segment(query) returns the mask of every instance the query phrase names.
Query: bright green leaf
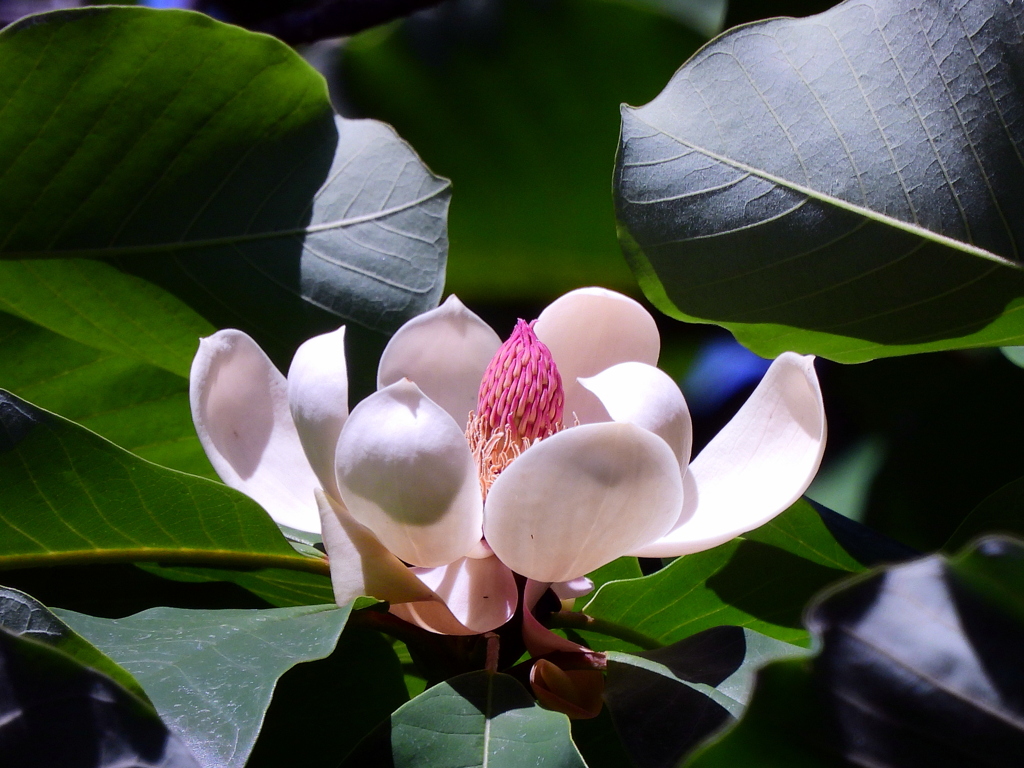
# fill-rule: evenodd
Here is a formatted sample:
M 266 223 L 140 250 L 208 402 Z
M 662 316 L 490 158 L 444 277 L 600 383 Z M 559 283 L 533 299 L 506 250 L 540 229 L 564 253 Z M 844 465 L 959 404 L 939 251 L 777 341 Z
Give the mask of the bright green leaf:
M 190 414 L 187 379 L 131 358 L 84 345 L 23 320 L 0 312 L 0 385 L 20 397 L 77 422 L 136 454 L 161 465 L 212 478 L 216 477 L 196 436 Z M 0 272 L 10 263 L 0 262 Z
M 807 19 L 778 19 L 737 27 L 705 47 L 678 72 L 658 98 L 640 109 L 624 108 L 615 184 L 621 242 L 645 293 L 660 309 L 681 319 L 724 324 L 747 346 L 768 357 L 786 350 L 811 352 L 845 362 L 941 349 L 1014 344 L 1024 340 L 1024 273 L 1019 266 L 1024 220 L 1019 201 L 1024 184 L 1024 136 L 1014 115 L 1023 107 L 1016 73 L 1024 62 L 1019 40 L 1024 8 L 996 0 L 951 4 L 867 0 L 843 4 Z
M 200 564 L 228 567 L 284 568 L 325 575 L 325 562 L 298 554 L 286 541 L 268 515 L 253 500 L 219 483 L 159 467 L 136 457 L 91 432 L 0 390 L 0 568 L 107 562 L 143 561 Z
M 56 612 L 68 624 L 135 676 L 148 694 L 159 714 L 187 745 L 204 768 L 242 768 L 254 744 L 278 678 L 297 663 L 324 658 L 332 653 L 351 610 L 332 605 L 261 610 L 196 610 L 156 608 L 121 619 L 103 619 L 60 609 Z

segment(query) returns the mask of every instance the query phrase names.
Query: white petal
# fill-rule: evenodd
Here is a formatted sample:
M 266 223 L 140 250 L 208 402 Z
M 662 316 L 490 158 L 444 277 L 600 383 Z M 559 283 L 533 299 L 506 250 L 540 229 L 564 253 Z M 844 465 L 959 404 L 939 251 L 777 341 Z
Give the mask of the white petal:
M 336 331 L 311 338 L 301 345 L 293 358 L 287 377 L 289 406 L 304 450 L 309 462 L 324 488 L 335 498 L 340 498 L 335 479 L 334 460 L 338 437 L 348 414 L 348 382 L 344 340 L 346 329 L 343 325 Z
M 634 551 L 637 556 L 658 557 L 678 556 L 709 549 L 763 524 L 788 507 L 806 490 L 818 469 L 825 446 L 826 422 L 820 387 L 813 366 L 813 357 L 787 352 L 774 361 L 757 388 L 737 414 L 698 456 L 690 466 L 685 480 L 686 496 L 683 511 L 675 528 L 660 540 Z
M 378 389 L 407 378 L 416 383 L 424 394 L 448 412 L 464 429 L 470 412 L 476 409 L 479 390 L 484 371 L 501 345 L 501 340 L 493 330 L 452 295 L 439 307 L 420 315 L 403 325 L 390 340 L 381 357 L 378 372 Z
M 689 461 L 692 442 L 691 420 L 685 399 L 678 385 L 670 376 L 654 366 L 636 362 L 627 362 L 612 366 L 592 377 L 580 379 L 579 383 L 599 398 L 613 421 L 632 423 L 656 434 L 667 442 L 675 454 L 682 470 Z
M 642 305 L 627 296 L 601 288 L 584 288 L 572 291 L 559 298 L 542 311 L 534 327 L 536 334 L 550 349 L 562 378 L 565 389 L 565 422 L 571 425 L 573 412 L 582 424 L 610 420 L 598 398 L 577 383 L 576 378 L 590 377 L 615 364 L 632 361 L 656 365 L 660 349 L 660 337 L 654 319 Z
M 665 534 L 677 519 L 682 502 L 682 486 L 677 459 L 665 441 L 644 429 L 625 423 L 599 423 L 567 429 L 530 447 L 500 475 L 488 493 L 485 515 L 485 537 L 497 556 L 516 572 L 538 581 L 556 582 L 573 580 Z
M 407 567 L 378 541 L 369 530 L 352 519 L 345 507 L 318 490 L 316 495 L 322 522 L 323 542 L 328 555 L 333 589 L 337 605 L 345 605 L 360 596 L 365 595 L 388 601 L 393 604 L 434 599 L 432 591 Z
M 407 563 L 431 568 L 451 563 L 475 549 L 481 537 L 482 502 L 477 469 L 463 432 L 450 415 L 429 399 L 411 381 L 403 380 L 371 395 L 354 408 L 341 433 L 336 454 L 337 478 L 342 498 L 354 518 L 370 529 L 389 550 Z
M 484 633 L 505 624 L 514 614 L 518 601 L 518 591 L 512 571 L 494 556 L 484 559 L 463 558 L 444 567 L 429 569 L 417 568 L 412 570 L 443 602 L 455 620 L 473 633 Z M 441 615 L 434 609 L 423 610 L 423 605 L 410 606 L 410 613 L 418 615 L 421 621 Z M 442 625 L 436 625 L 444 634 L 461 634 L 457 632 L 444 632 Z
M 256 500 L 278 523 L 302 530 L 315 532 L 320 530 L 319 516 L 313 493 L 319 483 L 304 453 L 289 410 L 286 380 L 252 338 L 238 330 L 221 330 L 201 342 L 190 372 L 190 403 L 197 434 L 214 468 L 225 483 Z
M 567 600 L 583 596 L 590 593 L 594 588 L 594 582 L 590 579 L 586 577 L 579 578 L 565 582 L 558 582 L 551 584 L 551 589 L 560 600 Z

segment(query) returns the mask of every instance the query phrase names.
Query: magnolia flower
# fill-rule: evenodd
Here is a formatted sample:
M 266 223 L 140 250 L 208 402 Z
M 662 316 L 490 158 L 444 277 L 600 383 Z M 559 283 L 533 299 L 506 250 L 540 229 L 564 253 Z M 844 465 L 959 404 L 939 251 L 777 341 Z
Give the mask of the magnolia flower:
M 553 584 L 562 598 L 578 593 L 584 575 L 620 556 L 676 557 L 710 548 L 763 524 L 796 501 L 818 469 L 825 441 L 825 417 L 812 358 L 784 352 L 772 365 L 743 408 L 692 462 L 690 417 L 679 386 L 656 366 L 661 341 L 653 317 L 634 300 L 608 290 L 589 288 L 572 291 L 550 304 L 532 324 L 520 322 L 507 343 L 453 295 L 441 306 L 404 324 L 389 342 L 380 360 L 377 391 L 348 412 L 343 329 L 310 339 L 298 349 L 285 379 L 250 337 L 231 329 L 202 340 L 191 371 L 191 405 L 197 433 L 215 469 L 225 482 L 254 498 L 282 525 L 323 533 L 337 602 L 343 604 L 364 593 L 389 601 L 395 614 L 439 633 L 464 634 L 488 631 L 510 619 L 518 603 L 514 572 L 542 585 Z

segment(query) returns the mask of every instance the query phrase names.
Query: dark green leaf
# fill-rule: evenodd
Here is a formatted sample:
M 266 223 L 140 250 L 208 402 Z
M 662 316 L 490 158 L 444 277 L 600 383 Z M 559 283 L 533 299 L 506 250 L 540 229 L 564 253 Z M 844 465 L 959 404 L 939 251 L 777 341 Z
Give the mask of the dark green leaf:
M 327 603 L 335 600 L 330 578 L 326 573 L 320 574 L 274 568 L 234 571 L 226 569 L 204 568 L 166 568 L 149 564 L 139 564 L 149 573 L 172 580 L 198 583 L 228 581 L 243 587 L 272 605 L 279 607 L 286 607 Z
M 25 593 L 6 587 L 0 587 L 0 627 L 13 634 L 42 642 L 53 646 L 82 664 L 100 672 L 143 701 L 148 703 L 148 697 L 142 688 L 132 676 L 83 638 L 79 636 L 43 605 Z
M 296 664 L 326 657 L 332 652 L 351 610 L 331 605 L 281 609 L 212 611 L 157 608 L 114 621 L 61 610 L 56 612 L 68 624 L 135 676 L 145 689 L 158 712 L 187 745 L 205 768 L 241 768 L 250 754 L 278 678 Z
M 1024 662 L 1019 651 L 1024 643 L 1024 542 L 993 536 L 951 562 L 937 555 L 881 570 L 829 594 L 808 612 L 808 626 L 819 640 L 821 653 L 809 663 L 773 665 L 763 671 L 754 701 L 740 725 L 691 764 L 698 766 L 825 765 L 843 757 L 847 764 L 913 768 L 920 766 L 1016 766 L 1024 749 Z
M 467 766 L 486 766 L 500 768 L 526 765 L 547 767 L 586 768 L 570 736 L 569 721 L 564 715 L 542 709 L 515 679 L 506 675 L 479 671 L 460 675 L 433 687 L 400 708 L 392 715 L 389 728 L 382 728 L 351 755 L 344 765 L 355 766 L 385 764 L 400 768 L 410 768 L 429 765 L 433 768 L 463 768 Z
M 87 346 L 5 313 L 0 313 L 0 380 L 5 388 L 22 398 L 77 422 L 136 454 L 161 465 L 212 478 L 216 477 L 196 436 L 190 415 L 187 379 L 136 359 Z M 0 273 L 7 263 L 0 262 Z
M 324 561 L 299 555 L 287 542 L 267 514 L 253 500 L 219 483 L 159 467 L 136 457 L 92 433 L 0 390 L 0 568 L 116 561 L 186 562 L 227 567 L 286 568 L 326 574 Z
M 985 533 L 1006 533 L 1024 537 L 1024 477 L 1009 483 L 986 498 L 970 512 L 943 547 L 946 552 L 958 551 L 973 539 Z
M 345 319 L 386 331 L 437 303 L 443 285 L 449 184 L 431 173 L 389 127 L 375 122 L 335 119 L 322 78 L 282 42 L 217 22 L 201 14 L 140 8 L 89 8 L 32 17 L 6 28 L 0 36 L 0 107 L 6 117 L 0 129 L 0 172 L 6 193 L 0 206 L 0 257 L 8 259 L 101 258 L 162 284 L 216 324 L 246 328 L 280 358 L 310 333 Z
M 624 109 L 615 187 L 622 243 L 645 292 L 658 307 L 680 318 L 722 324 L 756 352 L 772 356 L 790 348 L 846 362 L 939 349 L 1012 344 L 1024 340 L 1024 275 L 1019 266 L 1024 220 L 1018 201 L 1024 191 L 1024 133 L 1015 115 L 1024 107 L 1016 80 L 1024 55 L 1019 43 L 1024 8 L 996 0 L 969 0 L 957 4 L 867 0 L 844 3 L 809 19 L 777 19 L 736 28 L 703 49 L 679 71 L 659 97 L 640 109 Z
M 199 768 L 197 763 L 179 738 L 167 728 L 149 707 L 105 676 L 49 645 L 19 636 L 0 628 L 0 763 L 7 768 L 118 768 L 129 765 L 138 768 Z
M 773 660 L 807 655 L 805 650 L 738 627 L 722 626 L 706 630 L 667 647 L 635 654 L 610 652 L 605 700 L 621 737 L 634 763 L 640 768 L 670 768 L 699 743 L 741 714 L 750 697 L 756 670 Z
M 671 644 L 700 631 L 722 625 L 743 626 L 787 643 L 806 644 L 808 637 L 800 621 L 805 604 L 819 589 L 864 567 L 841 546 L 812 506 L 801 500 L 765 526 L 711 550 L 682 557 L 650 576 L 605 584 L 582 609 L 587 615 L 628 628 L 658 644 Z M 582 633 L 590 645 L 599 650 L 636 650 L 635 646 L 589 632 Z
M 615 239 L 609 168 L 618 133 L 617 106 L 624 101 L 649 99 L 703 39 L 664 15 L 626 3 L 603 0 L 492 0 L 449 4 L 395 26 L 359 34 L 345 45 L 340 71 L 340 100 L 364 114 L 389 122 L 414 145 L 429 165 L 452 179 L 455 187 L 449 234 L 457 257 L 449 266 L 447 289 L 465 298 L 542 300 L 587 283 L 633 292 L 636 288 Z
M 341 635 L 334 653 L 324 659 L 298 665 L 284 675 L 279 681 L 254 750 L 245 768 L 281 768 L 295 761 L 297 744 L 301 744 L 303 764 L 336 768 L 347 753 L 410 698 L 405 687 L 401 666 L 389 640 L 379 633 L 349 624 Z

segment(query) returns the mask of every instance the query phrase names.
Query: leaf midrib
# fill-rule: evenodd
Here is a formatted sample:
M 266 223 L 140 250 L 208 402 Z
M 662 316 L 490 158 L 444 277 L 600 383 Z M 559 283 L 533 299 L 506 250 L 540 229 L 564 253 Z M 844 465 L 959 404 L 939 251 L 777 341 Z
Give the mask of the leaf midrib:
M 1024 266 L 1004 257 L 982 248 L 933 231 L 919 225 L 904 221 L 794 182 L 766 171 L 712 151 L 649 122 L 641 117 L 638 108 L 628 108 L 634 118 L 653 130 L 682 145 L 711 159 L 774 184 L 836 208 L 850 212 L 902 231 L 973 256 L 997 263 L 1001 266 L 1024 272 Z

